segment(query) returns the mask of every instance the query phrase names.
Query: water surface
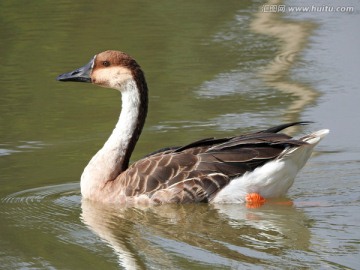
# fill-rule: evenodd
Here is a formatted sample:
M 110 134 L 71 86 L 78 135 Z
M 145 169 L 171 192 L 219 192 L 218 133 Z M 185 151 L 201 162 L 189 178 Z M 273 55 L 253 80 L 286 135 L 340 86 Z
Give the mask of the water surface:
M 0 216 L 0 265 L 5 269 L 183 269 L 274 269 L 278 268 L 355 269 L 360 268 L 360 222 L 359 147 L 357 143 L 360 115 L 359 103 L 360 34 L 358 30 L 360 6 L 357 1 L 268 1 L 192 1 L 130 1 L 91 3 L 83 1 L 57 1 L 56 8 L 52 2 L 28 2 L 25 9 L 22 1 L 5 1 L 0 2 L 0 81 Z M 150 89 L 150 109 L 145 128 L 132 159 L 137 159 L 161 147 L 184 144 L 203 137 L 232 135 L 256 130 L 287 121 L 314 120 L 310 126 L 289 130 L 291 134 L 300 134 L 327 127 L 332 132 L 317 148 L 316 153 L 299 175 L 287 196 L 254 209 L 241 205 L 173 205 L 150 208 L 111 208 L 81 200 L 78 181 L 83 168 L 111 132 L 119 113 L 120 99 L 118 92 L 83 84 L 59 83 L 55 81 L 57 75 L 85 64 L 96 53 L 106 49 L 124 50 L 136 58 L 145 71 Z M 264 5 L 310 5 L 354 6 L 353 13 L 330 12 L 263 12 Z

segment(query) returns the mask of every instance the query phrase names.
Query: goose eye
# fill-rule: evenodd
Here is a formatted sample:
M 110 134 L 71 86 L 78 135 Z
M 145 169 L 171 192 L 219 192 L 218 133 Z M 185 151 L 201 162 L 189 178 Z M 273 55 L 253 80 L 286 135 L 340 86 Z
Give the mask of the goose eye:
M 102 65 L 106 67 L 110 66 L 110 62 L 109 61 L 105 61 L 101 64 L 104 64 Z

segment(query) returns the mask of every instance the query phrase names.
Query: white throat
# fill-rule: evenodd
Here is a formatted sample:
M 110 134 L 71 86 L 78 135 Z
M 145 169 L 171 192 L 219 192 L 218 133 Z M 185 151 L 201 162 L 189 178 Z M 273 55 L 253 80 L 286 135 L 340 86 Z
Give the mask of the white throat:
M 99 189 L 102 189 L 108 181 L 113 180 L 118 176 L 121 171 L 121 164 L 131 139 L 136 127 L 139 113 L 140 97 L 136 82 L 132 79 L 128 79 L 117 87 L 121 92 L 122 96 L 122 108 L 119 119 L 112 133 L 101 149 L 93 157 L 85 168 L 81 178 L 81 192 L 84 197 L 91 197 L 96 194 Z

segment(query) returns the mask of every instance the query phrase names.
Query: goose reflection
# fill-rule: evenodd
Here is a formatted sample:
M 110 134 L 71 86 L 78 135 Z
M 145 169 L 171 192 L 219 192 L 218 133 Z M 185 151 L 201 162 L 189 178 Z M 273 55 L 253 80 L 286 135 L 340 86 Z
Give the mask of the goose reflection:
M 207 265 L 219 265 L 233 268 L 249 263 L 263 265 L 268 265 L 280 255 L 284 255 L 289 249 L 302 250 L 308 250 L 310 241 L 309 220 L 301 211 L 292 206 L 273 205 L 269 204 L 257 209 L 248 209 L 244 206 L 238 205 L 208 205 L 204 204 L 174 205 L 165 205 L 149 208 L 114 208 L 89 201 L 82 200 L 82 221 L 96 234 L 114 250 L 120 265 L 126 269 L 145 269 L 151 266 L 157 268 L 172 268 L 176 265 L 183 262 Z

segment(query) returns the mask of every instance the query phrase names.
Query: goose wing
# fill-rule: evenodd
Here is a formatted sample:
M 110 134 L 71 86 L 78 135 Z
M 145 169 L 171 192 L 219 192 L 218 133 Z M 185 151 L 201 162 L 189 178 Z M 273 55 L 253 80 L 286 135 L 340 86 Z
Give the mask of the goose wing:
M 284 150 L 289 147 L 297 147 L 307 143 L 292 139 L 289 135 L 275 133 L 286 127 L 304 123 L 298 122 L 276 127 L 256 133 L 227 138 L 218 139 L 210 138 L 194 142 L 182 147 L 164 149 L 146 157 L 133 164 L 121 176 L 120 181 L 126 196 L 138 196 L 146 193 L 155 203 L 172 202 L 180 203 L 193 202 L 208 202 L 225 186 L 233 179 L 253 170 L 266 163 L 279 157 Z

